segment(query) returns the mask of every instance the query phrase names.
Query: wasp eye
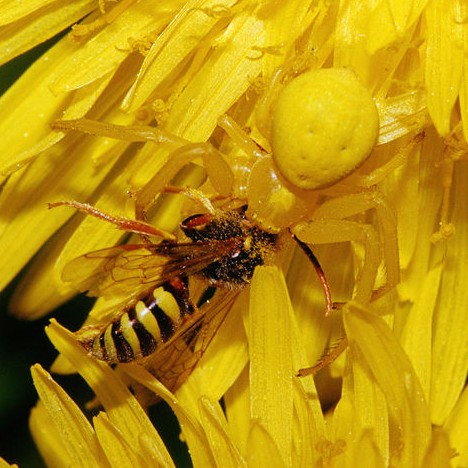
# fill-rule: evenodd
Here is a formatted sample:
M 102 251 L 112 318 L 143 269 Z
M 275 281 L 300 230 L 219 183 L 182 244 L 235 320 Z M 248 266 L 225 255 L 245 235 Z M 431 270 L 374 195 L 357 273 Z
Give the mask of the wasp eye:
M 213 220 L 214 216 L 208 212 L 204 214 L 199 214 L 193 215 L 187 218 L 181 222 L 180 226 L 186 235 L 188 231 L 195 230 L 199 230 L 204 228 L 207 224 Z

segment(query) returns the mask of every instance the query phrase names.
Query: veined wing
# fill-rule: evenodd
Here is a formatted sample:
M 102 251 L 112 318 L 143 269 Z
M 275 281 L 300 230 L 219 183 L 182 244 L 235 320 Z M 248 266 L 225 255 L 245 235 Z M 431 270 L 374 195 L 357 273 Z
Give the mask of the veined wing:
M 213 298 L 205 304 L 192 316 L 186 322 L 169 341 L 156 350 L 145 362 L 145 367 L 169 389 L 174 392 L 188 377 L 196 366 L 230 310 L 241 290 L 218 289 Z
M 232 255 L 241 248 L 239 239 L 228 239 L 220 241 L 185 243 L 165 243 L 148 247 L 142 244 L 128 244 L 100 250 L 88 253 L 73 260 L 65 266 L 62 276 L 63 280 L 73 284 L 79 291 L 88 291 L 88 295 L 105 297 L 122 296 L 130 297 L 137 294 L 151 286 L 157 286 L 178 275 L 191 275 L 199 272 L 210 264 L 228 255 Z

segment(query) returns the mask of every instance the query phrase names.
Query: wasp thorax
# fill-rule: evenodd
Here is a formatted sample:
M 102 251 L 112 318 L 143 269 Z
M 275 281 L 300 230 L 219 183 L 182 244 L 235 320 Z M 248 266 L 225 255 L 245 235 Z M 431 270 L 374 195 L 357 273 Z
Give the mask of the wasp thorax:
M 184 220 L 181 224 L 181 228 L 190 239 L 195 242 L 227 242 L 238 241 L 238 249 L 229 249 L 229 254 L 220 256 L 219 260 L 212 263 L 201 272 L 203 276 L 213 284 L 218 286 L 233 287 L 244 286 L 252 278 L 255 267 L 264 264 L 267 257 L 275 251 L 278 236 L 259 228 L 246 218 L 245 213 L 247 207 L 243 206 L 240 210 L 223 212 L 215 215 L 211 214 L 194 215 Z

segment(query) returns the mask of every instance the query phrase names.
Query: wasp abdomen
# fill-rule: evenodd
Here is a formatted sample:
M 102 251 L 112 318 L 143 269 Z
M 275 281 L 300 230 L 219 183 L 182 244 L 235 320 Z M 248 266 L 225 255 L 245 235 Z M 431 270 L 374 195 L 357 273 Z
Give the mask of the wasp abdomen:
M 183 278 L 178 277 L 146 293 L 136 301 L 125 308 L 122 314 L 108 325 L 99 333 L 91 339 L 81 341 L 82 345 L 97 358 L 112 363 L 127 363 L 152 354 L 160 344 L 167 342 L 179 328 L 184 316 L 192 313 L 194 308 L 188 296 L 187 280 Z

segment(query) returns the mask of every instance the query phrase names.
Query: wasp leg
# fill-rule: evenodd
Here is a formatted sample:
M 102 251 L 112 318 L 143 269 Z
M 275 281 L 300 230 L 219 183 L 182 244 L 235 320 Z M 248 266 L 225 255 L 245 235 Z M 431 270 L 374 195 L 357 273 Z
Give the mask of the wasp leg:
M 299 377 L 304 377 L 309 375 L 313 375 L 317 373 L 335 361 L 346 349 L 348 345 L 348 341 L 346 335 L 343 335 L 329 348 L 326 351 L 322 356 L 318 362 L 318 363 L 313 366 L 299 369 L 296 375 Z
M 142 221 L 134 220 L 122 217 L 117 217 L 101 211 L 89 204 L 77 202 L 78 201 L 61 201 L 48 204 L 49 209 L 61 206 L 69 206 L 87 214 L 111 223 L 115 224 L 118 228 L 129 232 L 133 232 L 145 236 L 149 236 L 160 237 L 164 239 L 172 241 L 176 239 L 174 235 Z
M 321 283 L 325 298 L 326 304 L 326 315 L 328 316 L 332 311 L 336 307 L 332 300 L 332 297 L 330 287 L 323 270 L 317 258 L 308 245 L 301 241 L 293 234 L 293 237 L 312 263 L 319 279 Z

